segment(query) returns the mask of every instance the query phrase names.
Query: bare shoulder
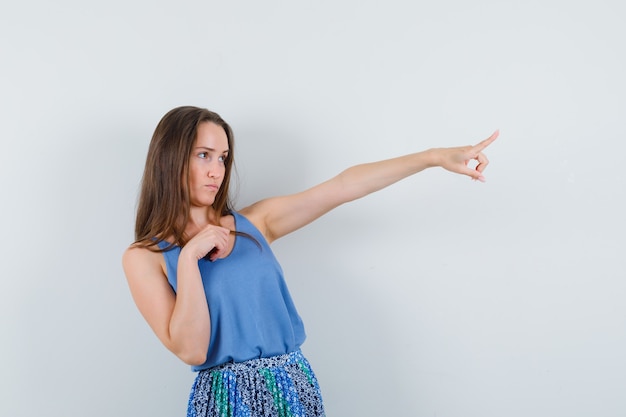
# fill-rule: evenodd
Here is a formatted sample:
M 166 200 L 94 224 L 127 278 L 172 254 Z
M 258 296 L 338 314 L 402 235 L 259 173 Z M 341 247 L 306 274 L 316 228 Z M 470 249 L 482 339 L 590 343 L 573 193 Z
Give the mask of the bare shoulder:
M 238 211 L 242 215 L 256 227 L 264 236 L 269 242 L 267 231 L 266 223 L 267 211 L 271 209 L 271 199 L 266 199 L 255 203 Z
M 333 208 L 344 202 L 345 198 L 342 196 L 340 182 L 339 180 L 333 179 L 298 193 L 264 199 L 240 211 L 244 215 L 259 229 L 268 242 L 272 242 L 310 223 Z
M 259 207 L 263 202 L 262 200 L 251 205 L 241 209 L 237 210 L 238 213 L 246 217 L 247 219 L 253 221 L 250 219 L 254 218 L 260 214 Z
M 157 276 L 166 277 L 165 271 L 166 269 L 163 256 L 160 252 L 155 252 L 143 247 L 131 245 L 125 251 L 122 257 L 122 263 L 126 276 L 129 281 L 137 279 L 143 279 L 146 277 L 153 277 Z

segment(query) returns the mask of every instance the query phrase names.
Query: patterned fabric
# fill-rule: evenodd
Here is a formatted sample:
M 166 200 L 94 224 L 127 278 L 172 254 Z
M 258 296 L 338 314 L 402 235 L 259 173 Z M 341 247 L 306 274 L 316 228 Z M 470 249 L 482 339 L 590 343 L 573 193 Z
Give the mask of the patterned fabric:
M 239 363 L 229 363 L 199 372 L 193 385 L 190 396 L 187 417 L 321 417 L 325 416 L 319 385 L 309 363 L 299 350 L 285 355 L 255 359 Z

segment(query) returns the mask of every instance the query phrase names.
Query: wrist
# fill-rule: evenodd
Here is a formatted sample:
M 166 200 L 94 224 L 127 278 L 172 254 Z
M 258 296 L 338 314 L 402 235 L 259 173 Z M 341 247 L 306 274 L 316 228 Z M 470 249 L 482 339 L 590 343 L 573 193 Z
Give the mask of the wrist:
M 181 250 L 179 256 L 179 262 L 182 261 L 185 263 L 197 263 L 201 257 L 199 257 L 195 254 L 193 252 L 189 246 L 185 245 Z
M 441 148 L 433 148 L 423 151 L 425 164 L 427 168 L 429 168 L 441 166 Z

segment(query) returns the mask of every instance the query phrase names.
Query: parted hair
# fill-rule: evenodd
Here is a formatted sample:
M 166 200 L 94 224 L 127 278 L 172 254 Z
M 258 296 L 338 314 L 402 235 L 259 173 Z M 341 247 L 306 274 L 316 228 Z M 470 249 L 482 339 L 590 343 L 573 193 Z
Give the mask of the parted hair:
M 230 179 L 234 161 L 234 139 L 231 127 L 216 113 L 206 109 L 190 106 L 181 106 L 173 109 L 166 113 L 157 125 L 150 143 L 143 175 L 137 209 L 135 229 L 135 245 L 157 251 L 161 251 L 156 244 L 159 241 L 168 240 L 171 245 L 184 246 L 188 239 L 184 232 L 190 215 L 189 174 L 189 160 L 197 135 L 198 126 L 202 123 L 209 122 L 217 124 L 223 128 L 228 139 L 229 153 L 225 162 L 225 175 L 221 186 L 212 205 L 218 218 L 230 213 L 232 208 L 229 192 Z

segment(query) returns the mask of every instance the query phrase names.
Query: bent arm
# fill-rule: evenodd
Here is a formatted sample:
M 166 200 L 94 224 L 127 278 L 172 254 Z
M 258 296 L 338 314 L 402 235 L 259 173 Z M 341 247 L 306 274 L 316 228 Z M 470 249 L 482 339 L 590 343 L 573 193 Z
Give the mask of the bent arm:
M 164 270 L 163 255 L 144 248 L 131 247 L 123 254 L 123 266 L 133 298 L 139 310 L 161 342 L 173 353 L 189 365 L 199 365 L 205 362 L 210 340 L 210 316 L 196 259 L 185 256 L 182 252 L 178 262 L 177 293 L 175 294 L 168 282 Z
M 342 204 L 360 198 L 384 188 L 398 181 L 430 167 L 439 166 L 451 172 L 467 175 L 476 180 L 484 181 L 483 172 L 489 161 L 481 151 L 498 137 L 497 131 L 488 138 L 474 146 L 432 149 L 395 158 L 353 166 L 327 181 L 300 193 L 263 200 L 241 211 L 261 230 L 269 242 L 275 240 L 304 226 Z M 469 160 L 477 160 L 477 165 L 472 168 L 468 166 Z

